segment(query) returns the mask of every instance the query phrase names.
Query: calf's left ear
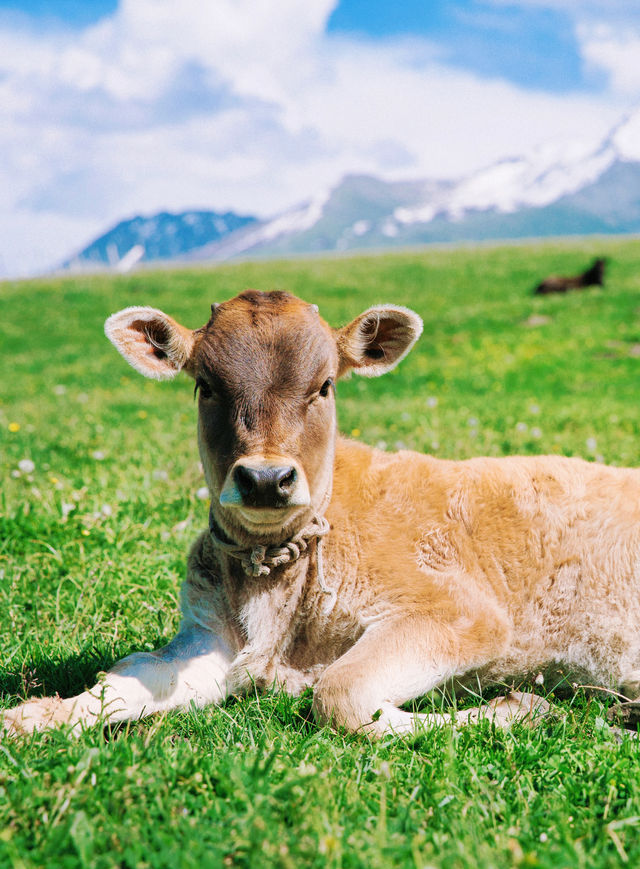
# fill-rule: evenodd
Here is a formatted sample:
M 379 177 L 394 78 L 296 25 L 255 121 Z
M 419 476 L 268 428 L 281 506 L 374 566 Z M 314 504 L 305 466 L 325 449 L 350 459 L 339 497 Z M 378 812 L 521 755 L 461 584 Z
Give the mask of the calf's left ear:
M 159 310 L 149 307 L 129 307 L 109 317 L 105 324 L 105 334 L 125 359 L 138 371 L 146 377 L 161 380 L 174 378 L 181 369 L 190 373 L 190 362 L 192 358 L 194 346 L 194 333 Z
M 369 309 L 357 317 L 349 324 L 338 331 L 336 335 L 340 361 L 338 376 L 342 376 L 351 370 L 365 376 L 378 376 L 391 370 L 410 350 L 423 331 L 423 320 L 413 311 L 404 307 L 389 305 L 383 305 Z

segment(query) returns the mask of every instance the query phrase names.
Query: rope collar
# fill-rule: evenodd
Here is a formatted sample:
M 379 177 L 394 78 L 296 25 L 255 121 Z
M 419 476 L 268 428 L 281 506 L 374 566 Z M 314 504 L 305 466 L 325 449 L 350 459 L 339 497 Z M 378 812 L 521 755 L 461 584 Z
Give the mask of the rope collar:
M 324 593 L 333 594 L 324 584 L 321 550 L 322 539 L 331 528 L 325 517 L 314 517 L 311 522 L 288 540 L 278 545 L 270 546 L 259 544 L 252 547 L 244 547 L 228 540 L 215 521 L 212 510 L 209 512 L 209 530 L 213 544 L 231 557 L 239 560 L 245 573 L 250 576 L 257 577 L 270 574 L 272 569 L 297 560 L 307 550 L 310 540 L 317 538 L 318 581 Z
M 243 547 L 228 540 L 215 521 L 211 508 L 209 518 L 210 537 L 214 545 L 231 557 L 239 560 L 245 573 L 250 576 L 257 577 L 270 574 L 273 568 L 295 561 L 306 551 L 310 540 L 317 538 L 316 554 L 317 560 L 316 578 L 321 591 L 328 596 L 324 608 L 325 615 L 332 610 L 337 600 L 337 591 L 325 585 L 322 552 L 323 537 L 330 531 L 329 522 L 323 517 L 316 517 L 298 533 L 280 545 L 267 547 L 263 545 L 257 545 L 253 547 Z

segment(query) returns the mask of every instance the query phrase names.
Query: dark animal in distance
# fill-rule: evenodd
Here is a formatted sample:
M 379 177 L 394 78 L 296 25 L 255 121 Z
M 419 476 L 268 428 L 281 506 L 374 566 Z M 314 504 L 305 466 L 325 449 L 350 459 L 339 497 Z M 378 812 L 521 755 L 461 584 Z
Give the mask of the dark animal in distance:
M 594 262 L 587 270 L 580 274 L 575 276 L 569 276 L 551 275 L 538 284 L 534 291 L 534 294 L 541 295 L 556 293 L 564 293 L 570 290 L 577 289 L 582 289 L 591 286 L 604 286 L 604 274 L 606 262 L 605 258 L 598 258 Z

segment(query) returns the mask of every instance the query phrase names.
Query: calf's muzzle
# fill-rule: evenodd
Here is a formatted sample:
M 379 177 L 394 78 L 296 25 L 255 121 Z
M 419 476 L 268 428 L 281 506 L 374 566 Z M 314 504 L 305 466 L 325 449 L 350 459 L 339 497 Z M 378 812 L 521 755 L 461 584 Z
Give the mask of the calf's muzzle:
M 228 472 L 220 497 L 220 503 L 225 506 L 230 506 L 264 509 L 304 506 L 310 504 L 310 495 L 304 472 L 297 465 L 282 458 L 272 460 L 261 458 L 247 457 L 237 461 Z
M 269 507 L 287 504 L 292 493 L 298 476 L 295 468 L 290 465 L 268 465 L 256 467 L 239 464 L 235 468 L 233 476 L 235 483 L 244 505 L 254 507 Z

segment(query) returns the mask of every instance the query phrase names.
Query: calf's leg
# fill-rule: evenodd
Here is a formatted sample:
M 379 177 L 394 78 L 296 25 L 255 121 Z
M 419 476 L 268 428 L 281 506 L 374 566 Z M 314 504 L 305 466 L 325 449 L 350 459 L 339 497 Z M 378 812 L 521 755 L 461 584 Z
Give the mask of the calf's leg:
M 228 694 L 227 677 L 233 658 L 231 651 L 219 637 L 198 626 L 190 625 L 182 628 L 178 634 L 167 646 L 150 653 L 135 653 L 120 661 L 91 689 L 71 698 L 48 697 L 33 699 L 3 713 L 0 718 L 0 729 L 10 733 L 24 733 L 50 728 L 60 724 L 67 724 L 78 730 L 98 722 L 105 724 L 140 718 L 155 712 L 188 707 L 192 702 L 199 706 L 221 702 Z
M 455 624 L 440 624 L 427 617 L 412 616 L 393 620 L 367 629 L 355 645 L 323 672 L 314 689 L 314 711 L 317 718 L 352 731 L 364 731 L 374 735 L 414 732 L 424 725 L 443 724 L 451 721 L 450 716 L 439 714 L 415 714 L 400 710 L 399 706 L 430 691 L 450 678 L 489 662 L 504 648 L 508 635 L 506 622 L 484 618 L 457 631 Z M 497 723 L 506 724 L 515 719 L 539 714 L 549 708 L 542 698 L 513 692 L 489 705 L 457 713 L 456 720 L 460 723 L 474 722 L 482 716 L 493 718 Z

